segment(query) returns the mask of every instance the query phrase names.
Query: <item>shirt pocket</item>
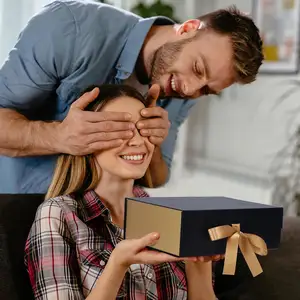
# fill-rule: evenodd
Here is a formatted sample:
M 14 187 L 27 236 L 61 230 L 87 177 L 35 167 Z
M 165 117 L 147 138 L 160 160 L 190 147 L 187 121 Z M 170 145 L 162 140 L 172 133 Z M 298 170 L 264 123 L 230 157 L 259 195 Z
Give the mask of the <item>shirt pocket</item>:
M 95 272 L 101 274 L 105 268 L 107 264 L 112 251 L 110 250 L 85 249 L 81 249 L 79 254 L 80 266 L 81 271 L 85 273 L 85 272 L 88 273 L 95 274 Z M 126 294 L 127 294 L 126 290 L 125 277 L 121 285 L 116 299 L 121 300 L 125 300 L 126 298 Z M 90 275 L 93 276 L 94 278 L 94 275 Z

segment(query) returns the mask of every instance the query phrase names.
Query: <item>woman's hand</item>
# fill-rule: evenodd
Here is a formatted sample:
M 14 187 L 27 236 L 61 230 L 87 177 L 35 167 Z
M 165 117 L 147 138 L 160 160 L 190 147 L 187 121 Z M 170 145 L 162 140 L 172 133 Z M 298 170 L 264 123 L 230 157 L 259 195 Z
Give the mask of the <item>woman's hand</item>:
M 194 257 L 189 259 L 188 261 L 193 262 L 211 262 L 209 261 L 215 262 L 221 260 L 225 258 L 225 255 L 216 255 L 212 256 L 208 256 Z
M 188 300 L 212 300 L 216 299 L 213 287 L 212 280 L 212 262 L 217 261 L 224 258 L 224 255 L 214 255 L 216 256 L 198 257 L 191 259 L 193 260 L 186 261 L 186 271 L 188 290 Z
M 110 258 L 111 263 L 118 265 L 123 268 L 129 268 L 133 264 L 157 264 L 166 262 L 170 262 L 181 261 L 185 259 L 166 254 L 158 251 L 147 249 L 148 246 L 153 246 L 159 239 L 159 233 L 151 233 L 139 239 L 132 239 L 124 240 L 117 244 L 116 248 L 113 251 Z

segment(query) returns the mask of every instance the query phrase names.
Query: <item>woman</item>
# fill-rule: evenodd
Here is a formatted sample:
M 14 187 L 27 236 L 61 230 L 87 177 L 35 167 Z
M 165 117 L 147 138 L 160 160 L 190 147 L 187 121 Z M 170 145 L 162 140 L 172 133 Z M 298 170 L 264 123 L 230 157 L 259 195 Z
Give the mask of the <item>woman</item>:
M 78 299 L 99 300 L 126 299 L 135 300 L 153 299 L 170 300 L 174 299 L 205 300 L 215 299 L 212 284 L 212 270 L 210 258 L 207 263 L 191 257 L 184 262 L 179 258 L 155 251 L 147 250 L 147 246 L 153 245 L 160 238 L 157 232 L 135 240 L 123 240 L 124 202 L 125 197 L 147 197 L 146 192 L 134 185 L 134 181 L 143 177 L 147 170 L 155 147 L 135 129 L 133 137 L 127 140 L 119 147 L 84 156 L 61 155 L 58 160 L 53 179 L 46 197 L 46 201 L 39 207 L 26 244 L 25 259 L 35 297 L 37 299 Z M 98 98 L 88 106 L 87 111 L 103 111 L 130 112 L 135 122 L 140 121 L 140 110 L 150 105 L 137 91 L 127 86 L 101 86 Z

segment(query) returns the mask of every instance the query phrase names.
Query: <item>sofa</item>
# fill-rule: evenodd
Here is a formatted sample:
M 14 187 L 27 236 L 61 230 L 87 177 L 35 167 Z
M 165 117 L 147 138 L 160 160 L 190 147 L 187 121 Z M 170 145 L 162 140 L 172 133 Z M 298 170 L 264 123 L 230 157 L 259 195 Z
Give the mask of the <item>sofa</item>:
M 300 300 L 300 218 L 285 218 L 282 234 L 282 243 L 280 249 L 270 252 L 269 255 L 260 259 L 264 272 L 256 278 L 252 277 L 242 257 L 239 257 L 235 276 L 226 276 L 222 275 L 222 262 L 215 265 L 216 279 L 215 289 L 219 300 Z M 38 205 L 43 201 L 44 195 L 0 195 L 0 300 L 33 300 L 33 297 L 23 260 L 24 254 L 24 245 Z

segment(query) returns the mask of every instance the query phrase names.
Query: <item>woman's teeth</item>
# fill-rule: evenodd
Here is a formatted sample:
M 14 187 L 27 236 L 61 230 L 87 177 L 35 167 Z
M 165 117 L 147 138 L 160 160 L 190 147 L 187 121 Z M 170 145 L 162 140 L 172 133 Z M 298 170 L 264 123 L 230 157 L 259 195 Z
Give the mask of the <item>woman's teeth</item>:
M 134 160 L 139 161 L 137 160 L 142 160 L 144 155 L 133 155 L 131 156 L 125 155 L 120 157 L 126 160 Z
M 174 78 L 172 76 L 171 82 L 171 86 L 174 92 L 175 91 L 176 93 L 176 87 Z

